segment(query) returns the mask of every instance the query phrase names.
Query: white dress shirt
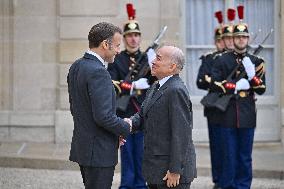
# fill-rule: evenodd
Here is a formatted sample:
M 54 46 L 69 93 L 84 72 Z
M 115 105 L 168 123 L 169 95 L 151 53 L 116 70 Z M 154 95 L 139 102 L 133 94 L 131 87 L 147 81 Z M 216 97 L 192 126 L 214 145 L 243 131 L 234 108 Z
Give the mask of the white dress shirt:
M 158 81 L 160 86 L 159 88 L 165 83 L 167 83 L 165 82 L 169 79 L 174 75 L 170 75 L 170 76 L 165 77 L 162 79 Z

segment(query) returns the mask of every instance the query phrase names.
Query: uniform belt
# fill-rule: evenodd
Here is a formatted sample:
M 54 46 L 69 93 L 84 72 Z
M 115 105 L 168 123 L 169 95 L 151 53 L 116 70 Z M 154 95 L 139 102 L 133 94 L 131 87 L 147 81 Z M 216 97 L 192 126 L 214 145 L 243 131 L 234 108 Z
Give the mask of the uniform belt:
M 250 91 L 239 91 L 238 94 L 239 97 L 244 98 L 250 96 Z

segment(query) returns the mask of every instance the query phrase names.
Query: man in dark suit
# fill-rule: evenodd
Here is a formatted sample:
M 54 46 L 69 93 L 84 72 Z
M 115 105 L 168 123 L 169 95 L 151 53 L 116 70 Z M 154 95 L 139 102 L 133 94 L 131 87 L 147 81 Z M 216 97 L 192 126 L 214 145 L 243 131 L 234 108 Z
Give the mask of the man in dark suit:
M 93 26 L 90 31 L 88 37 L 90 50 L 87 51 L 83 57 L 74 62 L 70 68 L 67 79 L 71 114 L 73 115 L 74 127 L 70 155 L 70 160 L 78 163 L 80 168 L 84 184 L 86 189 L 111 189 L 115 166 L 117 163 L 117 157 L 119 142 L 119 135 L 126 137 L 130 132 L 131 128 L 129 124 L 116 116 L 115 98 L 116 98 L 115 92 L 110 75 L 106 69 L 107 63 L 112 63 L 116 54 L 120 52 L 120 45 L 122 37 L 122 33 L 119 28 L 109 23 L 102 22 Z
M 149 189 L 165 189 L 171 187 L 178 189 L 189 189 L 191 183 L 196 176 L 196 159 L 195 150 L 192 139 L 192 106 L 187 89 L 179 76 L 185 62 L 183 53 L 179 48 L 171 46 L 164 46 L 157 51 L 156 59 L 153 62 L 151 73 L 158 78 L 159 82 L 151 87 L 148 92 L 145 100 L 140 111 L 128 120 L 132 125 L 134 130 L 139 129 L 144 130 L 144 143 L 143 170 L 144 177 L 149 185 Z

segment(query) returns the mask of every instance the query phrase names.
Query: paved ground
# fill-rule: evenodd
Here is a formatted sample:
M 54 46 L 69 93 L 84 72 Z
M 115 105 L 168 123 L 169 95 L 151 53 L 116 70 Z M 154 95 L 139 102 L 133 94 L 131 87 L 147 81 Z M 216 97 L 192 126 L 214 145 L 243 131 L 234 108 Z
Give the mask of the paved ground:
M 0 143 L 0 189 L 79 189 L 83 189 L 82 181 L 80 173 L 78 170 L 78 165 L 69 161 L 68 159 L 70 148 L 70 144 L 59 144 L 27 143 Z M 284 147 L 279 143 L 256 143 L 253 152 L 253 172 L 255 179 L 253 180 L 252 189 L 284 189 Z M 208 144 L 196 144 L 198 177 L 192 184 L 192 189 L 208 189 L 212 188 L 212 185 L 210 177 L 210 158 Z M 120 163 L 116 168 L 114 180 L 112 189 L 117 189 L 120 181 Z M 34 168 L 32 169 L 25 169 L 27 168 Z
M 0 188 L 3 189 L 83 189 L 83 187 L 80 172 L 72 170 L 56 170 L 36 169 L 14 168 L 0 168 Z M 284 189 L 284 180 L 274 179 L 262 179 L 258 178 L 253 180 L 252 189 Z M 203 189 L 212 188 L 211 180 L 209 177 L 199 176 L 192 184 L 191 189 Z M 119 184 L 119 173 L 115 173 L 113 185 L 112 189 L 117 189 Z
M 74 170 L 78 170 L 78 165 L 69 161 L 68 158 L 70 150 L 70 144 L 55 144 L 47 143 L 49 144 L 39 143 L 0 143 L 0 167 L 30 168 L 41 169 L 55 169 Z M 253 166 L 254 176 L 258 178 L 267 178 L 284 179 L 284 150 L 283 146 L 279 143 L 256 143 L 254 147 L 253 154 Z M 211 171 L 210 170 L 210 157 L 209 153 L 208 144 L 196 144 L 197 162 L 198 174 L 201 176 L 209 176 Z M 120 164 L 118 164 L 116 172 L 120 172 Z

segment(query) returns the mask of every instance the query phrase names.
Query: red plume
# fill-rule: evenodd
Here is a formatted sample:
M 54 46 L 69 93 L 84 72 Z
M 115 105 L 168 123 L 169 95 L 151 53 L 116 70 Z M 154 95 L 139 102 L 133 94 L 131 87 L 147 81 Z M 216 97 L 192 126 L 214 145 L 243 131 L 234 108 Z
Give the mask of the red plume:
M 230 8 L 227 10 L 227 17 L 229 21 L 233 21 L 235 18 L 235 10 Z
M 217 19 L 219 24 L 222 24 L 223 22 L 223 18 L 222 11 L 217 11 L 216 13 L 215 11 L 215 16 Z
M 244 16 L 244 6 L 243 5 L 239 5 L 237 8 L 238 14 L 239 19 L 242 20 L 243 20 Z
M 125 5 L 127 6 L 126 7 L 128 15 L 129 20 L 133 20 L 135 17 L 135 11 L 133 7 L 133 4 L 129 3 Z

